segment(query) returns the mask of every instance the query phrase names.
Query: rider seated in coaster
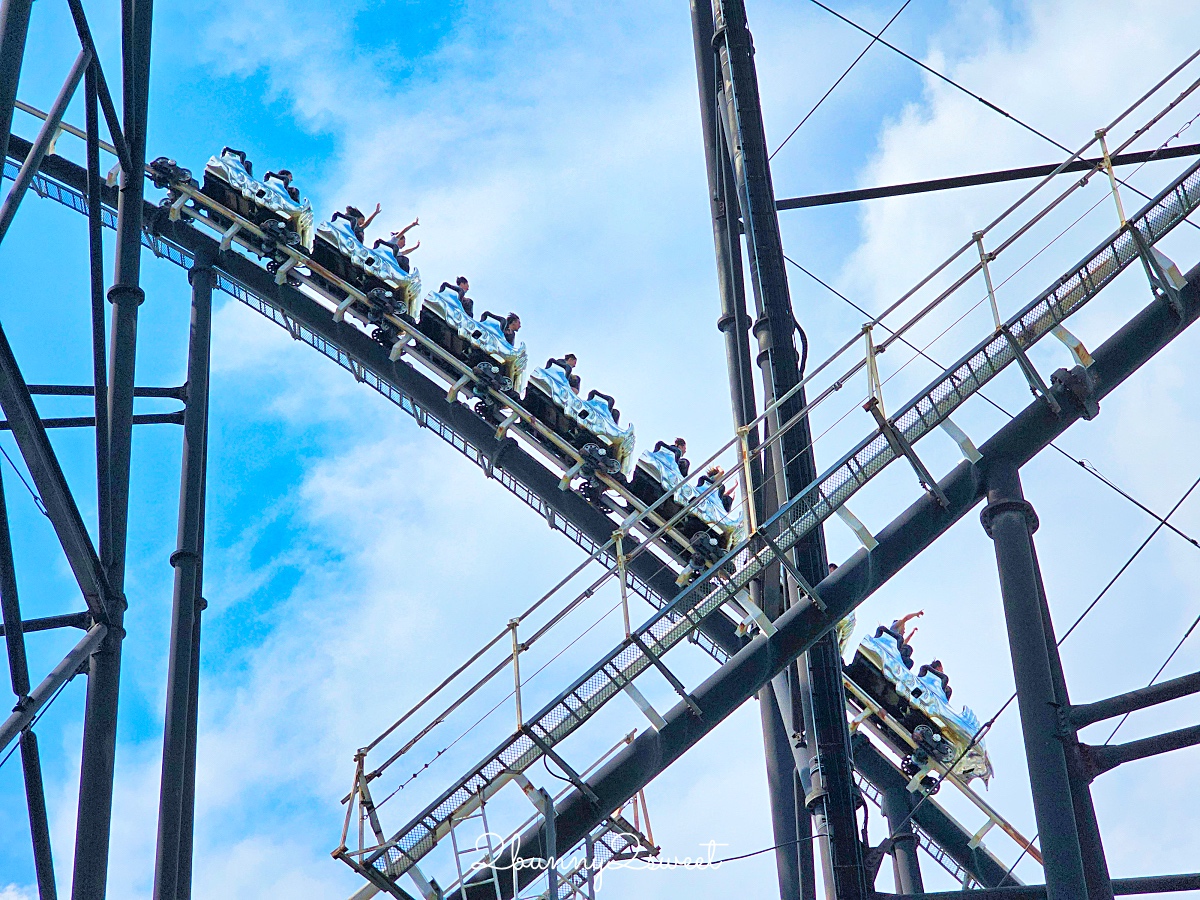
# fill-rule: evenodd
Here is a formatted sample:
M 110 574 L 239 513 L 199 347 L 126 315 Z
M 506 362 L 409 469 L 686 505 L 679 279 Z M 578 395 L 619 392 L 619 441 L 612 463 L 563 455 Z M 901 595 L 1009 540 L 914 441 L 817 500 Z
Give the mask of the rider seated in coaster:
M 564 371 L 568 384 L 577 395 L 580 389 L 581 380 L 579 376 L 574 374 L 574 369 L 577 364 L 577 356 L 572 353 L 568 353 L 562 359 L 552 358 L 548 360 L 544 368 L 549 368 L 552 366 L 558 366 Z
M 498 314 L 489 311 L 485 311 L 480 318 L 481 323 L 490 319 L 496 321 L 500 326 L 506 341 L 515 347 L 515 343 L 516 335 L 521 326 L 521 321 L 518 315 L 510 312 L 506 317 L 502 317 Z
M 393 231 L 388 239 L 379 238 L 374 241 L 372 249 L 377 249 L 381 244 L 390 248 L 401 267 L 406 272 L 410 271 L 410 266 L 407 254 L 412 252 L 419 248 L 420 244 L 419 240 L 411 246 L 407 246 L 405 237 L 406 233 L 419 224 L 419 218 L 414 218 L 413 222 L 398 231 Z
M 300 199 L 300 193 L 298 189 L 292 185 L 293 176 L 290 170 L 282 169 L 277 172 L 267 172 L 264 177 L 264 181 L 274 176 L 282 181 L 286 192 L 293 201 L 299 203 Z
M 942 662 L 936 659 L 926 665 L 922 665 L 918 672 L 918 678 L 928 673 L 932 674 L 941 681 L 944 693 L 948 701 L 952 695 L 952 688 L 950 687 L 949 678 L 944 671 Z
M 686 441 L 681 437 L 677 437 L 670 445 L 660 440 L 656 444 L 653 451 L 656 452 L 665 449 L 671 452 L 675 457 L 680 474 L 685 478 L 687 477 L 690 469 L 690 461 L 685 458 L 685 454 L 687 449 Z
M 717 491 L 719 497 L 726 512 L 731 512 L 735 496 L 729 486 L 721 482 L 721 478 L 726 474 L 720 465 L 715 465 L 710 468 L 698 479 L 697 487 L 702 489 L 709 485 L 718 484 Z
M 253 177 L 253 164 L 247 157 L 245 152 L 227 146 L 222 149 L 221 156 L 228 154 L 239 158 L 247 174 Z
M 609 408 L 610 414 L 613 420 L 614 424 L 619 424 L 620 412 L 615 405 L 615 398 L 593 388 L 589 393 L 587 399 L 591 400 L 598 397 L 606 402 Z
M 473 316 L 473 300 L 466 296 L 469 286 L 468 279 L 464 276 L 458 276 L 454 285 L 444 281 L 438 289 L 439 293 L 446 290 L 454 290 L 458 295 L 460 303 L 468 316 Z
M 344 212 L 334 214 L 348 219 L 356 238 L 361 242 L 365 241 L 365 231 L 381 210 L 381 206 L 378 202 L 375 210 L 370 216 L 366 216 L 361 210 L 351 205 L 347 205 Z

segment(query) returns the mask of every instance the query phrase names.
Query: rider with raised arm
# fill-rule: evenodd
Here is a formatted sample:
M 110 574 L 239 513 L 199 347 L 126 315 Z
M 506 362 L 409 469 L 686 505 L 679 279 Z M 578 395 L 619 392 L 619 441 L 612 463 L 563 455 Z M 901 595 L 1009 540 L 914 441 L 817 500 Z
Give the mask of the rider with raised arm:
M 734 496 L 731 488 L 720 480 L 726 475 L 724 469 L 718 465 L 713 465 L 697 480 L 697 487 L 702 489 L 709 485 L 718 484 L 717 493 L 726 512 L 731 512 L 734 500 Z
M 379 238 L 374 241 L 372 249 L 376 249 L 381 245 L 389 247 L 402 269 L 407 272 L 410 270 L 409 260 L 407 255 L 420 247 L 420 240 L 411 246 L 407 245 L 405 236 L 408 231 L 419 225 L 419 218 L 415 218 L 410 224 L 397 231 L 393 231 L 388 239 Z
M 365 241 L 365 230 L 374 220 L 381 211 L 381 205 L 377 203 L 375 211 L 368 217 L 355 206 L 347 205 L 343 213 L 339 213 L 350 221 L 352 230 L 356 237 L 361 242 Z

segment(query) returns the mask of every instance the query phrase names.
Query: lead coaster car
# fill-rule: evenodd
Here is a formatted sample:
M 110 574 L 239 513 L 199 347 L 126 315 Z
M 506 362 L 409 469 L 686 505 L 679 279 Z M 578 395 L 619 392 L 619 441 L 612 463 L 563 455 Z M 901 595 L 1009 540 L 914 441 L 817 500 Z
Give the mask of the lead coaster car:
M 947 766 L 958 759 L 952 771 L 965 782 L 981 777 L 986 787 L 994 773 L 984 740 L 980 738 L 971 743 L 981 726 L 977 717 L 969 707 L 964 706 L 961 712 L 954 710 L 945 694 L 943 683 L 932 671 L 921 676 L 906 666 L 894 633 L 881 626 L 875 636 L 866 636 L 858 646 L 853 660 L 846 668 L 846 674 L 910 732 L 921 746 L 916 755 L 925 753 Z
M 424 335 L 470 367 L 483 382 L 502 393 L 508 393 L 519 399 L 528 379 L 527 352 L 523 341 L 515 345 L 509 343 L 498 326 L 491 322 L 479 322 L 466 313 L 456 292 L 448 291 L 428 293 L 420 305 L 417 326 Z M 418 345 L 415 350 L 455 381 L 460 374 L 443 360 Z M 484 405 L 491 411 L 496 401 L 485 393 L 476 391 Z
M 421 311 L 421 288 L 419 270 L 407 271 L 400 265 L 390 247 L 367 248 L 356 236 L 351 225 L 336 213 L 334 221 L 319 223 L 311 255 L 314 262 L 365 293 L 371 302 L 365 309 L 359 300 L 352 304 L 353 311 L 360 317 L 379 326 L 378 338 L 389 347 L 399 334 L 383 320 L 382 313 L 408 317 L 414 321 L 419 319 Z M 325 284 L 339 297 L 345 292 L 334 284 Z M 328 282 L 317 271 L 311 276 L 322 282 Z
M 526 409 L 582 453 L 592 445 L 616 463 L 614 475 L 618 472 L 627 479 L 633 471 L 636 459 L 634 455 L 636 437 L 633 426 L 622 428 L 614 421 L 609 404 L 603 398 L 584 399 L 578 396 L 570 386 L 565 373 L 557 367 L 533 369 L 529 377 L 524 399 Z M 594 456 L 596 451 L 587 451 Z
M 308 200 L 296 201 L 288 194 L 284 181 L 270 174 L 261 181 L 256 180 L 246 168 L 245 154 L 225 147 L 220 154 L 211 157 L 205 167 L 201 192 L 229 210 L 252 222 L 278 242 L 312 251 L 315 234 L 313 210 Z

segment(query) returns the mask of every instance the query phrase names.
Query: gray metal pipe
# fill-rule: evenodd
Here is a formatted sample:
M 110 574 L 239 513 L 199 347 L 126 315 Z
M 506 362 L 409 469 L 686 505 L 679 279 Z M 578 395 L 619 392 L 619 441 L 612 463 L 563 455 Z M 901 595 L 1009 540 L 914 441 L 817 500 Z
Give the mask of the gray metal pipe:
M 109 638 L 92 659 L 85 710 L 72 891 L 72 900 L 104 900 L 107 886 L 124 612 L 127 604 L 124 592 L 132 444 L 134 383 L 138 312 L 145 295 L 139 284 L 145 184 L 144 173 L 153 0 L 122 0 L 123 132 L 130 158 L 130 169 L 122 170 L 117 219 L 117 240 L 114 284 L 107 295 L 113 306 L 109 345 L 107 483 L 106 515 L 100 522 L 100 554 L 115 601 Z
M 888 824 L 892 845 L 891 852 L 895 882 L 898 889 L 905 893 L 922 893 L 924 889 L 917 851 L 917 838 L 911 823 L 912 813 L 918 799 L 904 786 L 892 786 L 882 791 L 882 812 Z
M 59 688 L 74 677 L 105 636 L 108 630 L 104 624 L 98 623 L 91 627 L 87 633 L 42 682 L 29 693 L 27 701 L 0 725 L 0 752 L 4 751 L 12 740 L 28 725 Z
M 1154 685 L 1091 703 L 1072 706 L 1067 715 L 1072 726 L 1078 729 L 1102 720 L 1125 714 L 1195 693 L 1200 692 L 1200 671 Z
M 1200 724 L 1181 729 L 1118 745 L 1092 746 L 1083 745 L 1085 759 L 1092 765 L 1093 777 L 1125 763 L 1200 744 Z
M 175 570 L 173 597 L 154 889 L 155 900 L 175 900 L 178 894 L 182 819 L 187 777 L 193 638 L 201 585 L 202 534 L 203 530 L 209 388 L 212 297 L 215 274 L 208 259 L 198 259 L 189 274 L 192 285 L 192 311 L 188 361 L 188 398 L 185 412 L 179 505 L 177 549 L 170 558 Z
M 1049 900 L 1079 900 L 1088 896 L 1063 743 L 1058 738 L 1057 701 L 1038 587 L 1039 574 L 1033 554 L 1032 532 L 1038 525 L 1031 505 L 1024 499 L 1016 463 L 1003 459 L 988 472 L 988 503 L 981 515 L 984 527 L 994 544 L 1037 826 L 1039 832 Z

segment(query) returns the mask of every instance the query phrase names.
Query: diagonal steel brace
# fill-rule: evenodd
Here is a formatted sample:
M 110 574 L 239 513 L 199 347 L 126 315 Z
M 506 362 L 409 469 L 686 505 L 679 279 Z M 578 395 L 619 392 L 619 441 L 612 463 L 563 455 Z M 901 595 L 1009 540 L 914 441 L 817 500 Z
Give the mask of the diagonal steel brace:
M 803 592 L 811 598 L 819 610 L 825 611 L 826 605 L 815 589 L 803 576 L 773 540 L 763 530 L 754 533 L 761 538 L 772 551 Z
M 639 648 L 655 667 L 666 679 L 696 717 L 702 719 L 702 712 L 699 706 L 683 684 L 666 666 L 659 657 L 653 654 L 641 639 L 637 633 L 632 633 L 628 639 Z
M 598 797 L 587 783 L 583 780 L 582 776 L 571 767 L 560 755 L 556 753 L 550 745 L 537 736 L 529 725 L 523 725 L 521 731 L 535 743 L 545 756 L 554 761 L 556 765 L 560 767 L 574 786 L 578 790 L 591 802 L 598 807 L 600 802 Z
M 887 419 L 879 405 L 877 399 L 873 397 L 864 405 L 864 409 L 873 415 L 881 432 L 897 456 L 904 456 L 910 463 L 916 474 L 921 485 L 936 501 L 943 508 L 947 508 L 950 503 L 936 481 L 916 454 L 912 447 L 902 436 L 891 421 Z
M 1015 337 L 1007 324 L 1001 324 L 997 330 L 1006 337 L 1018 365 L 1025 377 L 1033 393 L 1044 398 L 1056 415 L 1061 415 L 1061 407 Z
M 1158 258 L 1146 242 L 1144 237 L 1137 228 L 1131 224 L 1128 229 L 1137 249 L 1153 291 L 1167 301 L 1170 307 L 1175 314 L 1182 317 L 1183 311 L 1183 305 L 1177 289 L 1164 270 Z

